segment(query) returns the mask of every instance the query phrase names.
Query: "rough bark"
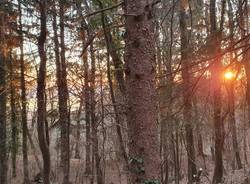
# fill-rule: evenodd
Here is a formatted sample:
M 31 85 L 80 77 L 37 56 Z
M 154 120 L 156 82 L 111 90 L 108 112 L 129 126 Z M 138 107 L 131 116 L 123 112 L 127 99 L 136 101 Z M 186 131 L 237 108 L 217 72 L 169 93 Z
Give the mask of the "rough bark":
M 125 26 L 126 32 L 125 45 L 125 70 L 126 80 L 127 100 L 128 108 L 127 113 L 129 141 L 128 145 L 129 147 L 129 165 L 130 183 L 156 182 L 160 182 L 160 167 L 159 148 L 156 119 L 157 118 L 156 107 L 155 66 L 155 57 L 154 30 L 153 17 L 154 1 L 152 0 L 147 1 L 141 0 L 133 1 L 135 0 L 127 0 L 125 3 Z
M 47 11 L 46 10 L 47 4 L 46 0 L 45 1 L 41 1 L 39 2 L 40 14 L 40 34 L 38 40 L 38 49 L 40 60 L 40 64 L 38 73 L 37 86 L 37 121 L 38 127 L 37 125 L 38 138 L 40 149 L 42 153 L 43 163 L 43 180 L 44 184 L 50 184 L 50 171 L 51 167 L 50 158 L 50 154 L 49 147 L 47 139 L 46 130 L 45 123 L 46 125 L 46 101 L 45 97 L 46 75 L 46 59 L 47 61 L 45 48 L 46 36 L 46 31 L 47 33 L 46 26 L 46 20 L 47 14 L 46 16 Z

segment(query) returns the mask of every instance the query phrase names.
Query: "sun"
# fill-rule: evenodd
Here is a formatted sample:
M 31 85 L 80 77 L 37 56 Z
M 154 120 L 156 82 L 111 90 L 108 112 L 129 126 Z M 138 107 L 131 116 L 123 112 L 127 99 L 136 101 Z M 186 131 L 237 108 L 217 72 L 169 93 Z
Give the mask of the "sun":
M 224 78 L 227 80 L 232 80 L 235 76 L 235 74 L 231 71 L 226 71 L 224 74 Z

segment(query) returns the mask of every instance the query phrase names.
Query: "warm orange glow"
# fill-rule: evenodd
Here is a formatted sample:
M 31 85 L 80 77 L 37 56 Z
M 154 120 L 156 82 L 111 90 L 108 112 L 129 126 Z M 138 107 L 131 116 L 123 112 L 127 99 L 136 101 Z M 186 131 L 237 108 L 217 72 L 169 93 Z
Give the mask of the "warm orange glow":
M 232 80 L 235 76 L 235 74 L 231 71 L 226 71 L 224 75 L 224 78 L 227 80 Z

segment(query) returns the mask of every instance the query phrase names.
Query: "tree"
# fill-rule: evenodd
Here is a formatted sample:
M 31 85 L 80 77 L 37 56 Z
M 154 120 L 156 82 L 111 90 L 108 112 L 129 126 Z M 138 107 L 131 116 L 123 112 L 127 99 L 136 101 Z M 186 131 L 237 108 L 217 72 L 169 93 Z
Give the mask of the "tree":
M 45 94 L 45 90 L 46 82 L 45 84 L 46 76 L 46 59 L 47 61 L 46 55 L 45 46 L 47 30 L 46 29 L 46 20 L 47 14 L 46 16 L 47 10 L 46 12 L 47 6 L 47 1 L 45 0 L 43 1 L 39 1 L 40 19 L 40 34 L 38 40 L 38 48 L 40 60 L 40 64 L 38 73 L 37 84 L 37 126 L 38 138 L 40 149 L 42 153 L 43 163 L 43 178 L 44 184 L 50 184 L 50 172 L 51 166 L 50 159 L 50 155 L 47 131 L 45 126 L 46 122 L 46 105 Z
M 196 175 L 195 155 L 194 144 L 192 118 L 192 86 L 190 72 L 190 61 L 189 59 L 191 50 L 189 44 L 189 39 L 190 31 L 188 31 L 187 24 L 187 14 L 186 5 L 184 5 L 189 3 L 185 1 L 187 0 L 182 0 L 180 3 L 180 11 L 179 15 L 181 38 L 181 59 L 182 67 L 183 89 L 183 95 L 184 105 L 183 114 L 185 126 L 186 134 L 187 148 L 188 170 L 188 183 L 191 184 L 193 183 L 194 177 L 192 176 Z
M 67 70 L 65 55 L 64 29 L 64 2 L 60 2 L 59 12 L 60 22 L 60 35 L 61 41 L 59 46 L 59 43 L 58 36 L 56 12 L 57 12 L 56 5 L 56 1 L 54 1 L 53 8 L 53 20 L 54 42 L 55 46 L 54 47 L 56 66 L 56 73 L 58 93 L 59 115 L 59 123 L 61 127 L 61 164 L 63 168 L 63 172 L 64 176 L 63 179 L 63 183 L 65 184 L 69 183 L 69 179 L 70 159 L 69 138 L 69 134 L 70 128 L 69 123 L 68 98 L 69 98 L 67 80 L 67 73 L 66 68 Z M 61 48 L 59 52 L 59 47 Z
M 70 184 L 72 179 L 74 183 L 100 184 L 109 183 L 156 184 L 181 183 L 185 182 L 189 184 L 204 182 L 205 176 L 214 184 L 223 183 L 247 183 L 248 177 L 236 177 L 248 163 L 247 128 L 249 109 L 249 51 L 248 4 L 246 0 L 223 1 L 209 0 L 128 0 L 124 1 L 110 0 L 77 0 L 73 1 L 57 0 L 47 1 L 1 0 L 0 6 L 0 183 L 19 183 L 20 177 L 24 184 L 32 182 Z M 32 173 L 38 170 L 34 179 Z M 201 171 L 198 167 L 203 169 L 206 174 Z M 74 159 L 69 158 L 73 153 Z
M 237 167 L 237 169 L 242 169 L 242 164 L 241 162 L 239 148 L 237 134 L 236 122 L 235 115 L 235 77 L 237 77 L 238 76 L 234 76 L 230 79 L 228 79 L 226 86 L 227 87 L 228 97 L 229 118 L 230 128 L 232 141 L 233 147 L 234 156 L 233 163 L 236 161 Z M 230 45 L 232 46 L 234 41 L 233 40 L 233 36 L 234 32 L 233 27 L 233 16 L 231 12 L 232 12 L 232 6 L 231 1 L 228 1 L 228 5 L 229 9 L 228 11 L 229 23 L 230 29 L 229 27 L 230 33 Z M 239 63 L 233 63 L 233 58 L 234 60 L 233 53 L 230 53 L 230 64 L 235 66 Z
M 56 67 L 59 67 L 60 74 L 56 76 L 60 76 L 58 80 L 58 84 L 59 112 L 59 118 L 61 129 L 61 161 L 63 169 L 64 178 L 63 180 L 63 184 L 67 184 L 69 183 L 70 161 L 69 134 L 70 128 L 69 116 L 68 103 L 69 93 L 68 95 L 67 76 L 67 70 L 65 54 L 65 50 L 64 31 L 64 27 L 65 21 L 64 17 L 65 11 L 65 6 L 64 1 L 60 1 L 59 9 L 60 25 L 60 45 L 61 51 L 60 56 L 61 62 L 59 66 Z
M 223 178 L 223 159 L 222 155 L 223 143 L 223 128 L 224 130 L 222 118 L 221 112 L 222 113 L 221 109 L 222 107 L 221 94 L 222 72 L 222 66 L 221 62 L 220 57 L 216 57 L 213 61 L 213 63 L 211 67 L 212 75 L 211 79 L 213 82 L 213 114 L 215 138 L 215 166 L 214 171 L 213 182 L 214 184 L 221 183 Z M 224 13 L 222 9 L 221 24 L 221 26 L 219 29 L 217 28 L 216 7 L 216 0 L 210 0 L 210 18 L 211 26 L 210 31 L 211 29 L 211 33 L 210 37 L 211 41 L 210 49 L 212 56 L 215 56 L 220 53 L 220 46 L 222 31 L 223 22 L 224 18 Z M 222 4 L 222 8 L 223 10 L 225 5 L 225 1 L 223 1 Z
M 6 143 L 7 139 L 6 130 L 6 101 L 7 103 L 6 96 L 6 62 L 5 57 L 3 52 L 3 48 L 0 48 L 0 107 L 1 105 L 0 112 L 0 183 L 3 184 L 7 184 L 7 147 Z M 0 25 L 0 29 L 2 29 L 2 25 Z M 3 40 L 2 37 L 0 40 Z
M 15 91 L 15 73 L 14 68 L 15 60 L 9 56 L 9 65 L 8 70 L 9 68 L 10 88 L 10 99 L 11 117 L 11 151 L 12 169 L 12 175 L 15 179 L 16 175 L 16 165 L 18 149 L 18 132 L 17 113 L 17 95 Z
M 7 97 L 7 93 L 6 88 L 7 90 L 6 79 L 6 52 L 6 48 L 3 47 L 6 46 L 5 40 L 6 40 L 5 30 L 4 30 L 6 22 L 5 21 L 7 20 L 6 11 L 4 6 L 1 6 L 0 9 L 0 16 L 1 14 L 0 23 L 0 183 L 3 184 L 7 184 L 7 171 L 8 167 L 7 162 L 7 131 L 6 124 L 7 116 L 6 111 Z M 6 2 L 3 2 L 3 5 L 5 5 Z
M 90 113 L 91 108 L 91 104 L 89 80 L 89 73 L 88 54 L 85 48 L 82 54 L 83 67 L 84 79 L 84 88 L 81 90 L 83 91 L 81 95 L 81 100 L 82 102 L 84 97 L 85 116 L 86 128 L 86 132 L 85 161 L 85 173 L 88 178 L 93 172 L 91 168 L 91 118 L 91 111 Z M 80 17 L 81 18 L 80 25 L 79 37 L 82 43 L 83 48 L 84 47 L 87 35 L 89 36 L 90 31 L 85 19 L 84 18 L 82 12 L 82 3 L 80 2 L 76 2 L 77 11 L 78 17 Z M 84 1 L 85 6 L 88 7 L 87 1 Z M 92 178 L 89 179 L 93 179 L 93 176 Z
M 115 99 L 115 94 L 112 80 L 111 69 L 110 56 L 111 56 L 115 69 L 115 77 L 119 87 L 119 92 L 123 95 L 119 95 L 125 98 L 126 89 L 125 84 L 124 77 L 124 73 L 122 69 L 123 64 L 117 53 L 115 46 L 115 44 L 112 37 L 111 31 L 107 26 L 107 18 L 104 12 L 102 12 L 101 15 L 102 29 L 103 29 L 105 41 L 107 49 L 107 76 L 109 85 L 111 100 L 114 107 L 116 125 L 116 129 L 117 135 L 119 142 L 120 154 L 122 155 L 124 163 L 127 165 L 128 160 L 126 150 L 123 139 L 121 126 L 122 126 L 123 121 L 122 116 L 122 109 L 118 107 L 116 97 Z M 101 9 L 103 9 L 103 5 L 101 1 L 99 1 L 99 5 Z M 120 101 L 124 101 L 124 99 L 120 99 Z
M 246 26 L 247 28 L 248 12 L 248 1 L 239 0 L 238 5 L 239 3 L 239 8 L 238 6 L 239 12 L 239 24 L 241 37 L 242 39 L 247 35 L 247 31 Z M 246 74 L 246 94 L 247 110 L 248 122 L 248 126 L 250 123 L 250 64 L 248 61 L 249 51 L 247 51 L 243 53 L 243 63 Z M 245 39 L 244 43 L 242 44 L 248 44 L 248 39 Z
M 130 183 L 144 183 L 148 182 L 155 183 L 159 182 L 160 167 L 159 148 L 157 132 L 156 115 L 156 99 L 155 76 L 155 53 L 153 16 L 154 8 L 154 0 L 147 1 L 139 0 L 137 1 L 129 0 L 125 2 L 125 26 L 126 32 L 125 45 L 125 73 L 126 77 L 127 103 L 128 104 L 127 111 L 128 126 L 129 130 L 128 134 L 129 138 L 129 159 Z
M 20 45 L 20 66 L 21 74 L 20 78 L 21 90 L 21 102 L 22 110 L 21 114 L 22 130 L 22 142 L 23 162 L 23 168 L 24 184 L 28 184 L 30 183 L 29 176 L 28 160 L 28 156 L 27 138 L 27 133 L 28 129 L 27 124 L 27 111 L 26 106 L 27 102 L 26 95 L 25 73 L 25 69 L 24 52 L 23 45 L 24 45 L 23 41 L 23 37 L 22 18 L 22 14 L 21 1 L 18 1 L 19 19 L 19 24 L 20 40 L 21 38 Z
M 84 72 L 84 83 L 85 87 L 84 88 L 85 106 L 85 110 L 86 128 L 86 163 L 85 174 L 88 176 L 90 176 L 93 171 L 91 169 L 91 118 L 91 111 L 90 113 L 91 107 L 90 93 L 89 78 L 89 69 L 88 58 L 88 54 L 89 53 L 85 52 L 82 58 L 83 58 Z M 85 30 L 82 30 L 83 37 L 85 40 Z

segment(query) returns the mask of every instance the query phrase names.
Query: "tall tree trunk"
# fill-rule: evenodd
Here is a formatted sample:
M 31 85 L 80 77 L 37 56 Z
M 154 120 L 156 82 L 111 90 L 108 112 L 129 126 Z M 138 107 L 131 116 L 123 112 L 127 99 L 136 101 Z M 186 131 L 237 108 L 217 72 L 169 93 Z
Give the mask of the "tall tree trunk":
M 12 175 L 15 179 L 16 175 L 16 162 L 18 147 L 18 129 L 17 118 L 16 95 L 14 83 L 15 81 L 14 75 L 14 71 L 13 66 L 14 66 L 14 62 L 12 58 L 10 58 L 9 64 L 9 68 L 10 86 L 10 99 L 11 117 L 11 151 L 12 169 Z
M 180 143 L 179 138 L 180 134 L 179 133 L 178 124 L 174 126 L 175 130 L 175 137 L 173 137 L 173 141 L 176 142 L 172 145 L 174 145 L 175 153 L 174 158 L 175 156 L 175 172 L 174 170 L 175 178 L 175 183 L 178 184 L 180 183 L 181 175 L 181 173 L 180 168 L 181 170 L 180 163 L 180 159 L 181 161 L 180 154 L 180 150 L 179 141 Z
M 167 184 L 169 177 L 170 173 L 169 164 L 169 158 L 171 154 L 171 145 L 175 141 L 171 141 L 172 137 L 168 135 L 171 134 L 174 129 L 172 121 L 173 121 L 171 114 L 172 114 L 172 105 L 173 87 L 172 64 L 172 58 L 173 36 L 173 27 L 174 21 L 173 21 L 175 9 L 175 4 L 174 0 L 172 2 L 168 2 L 164 1 L 163 4 L 164 9 L 167 9 L 168 6 L 173 6 L 171 14 L 171 20 L 169 29 L 166 21 L 163 28 L 166 33 L 163 38 L 163 42 L 169 43 L 169 45 L 164 44 L 163 46 L 159 45 L 157 47 L 158 53 L 157 51 L 157 55 L 158 72 L 160 80 L 159 93 L 159 102 L 160 114 L 161 134 L 162 158 L 163 158 L 162 177 L 162 183 Z M 160 31 L 159 29 L 158 38 L 157 44 L 161 43 L 160 42 Z M 175 161 L 175 150 L 172 155 Z M 162 52 L 163 54 L 163 58 L 161 52 L 162 47 L 165 48 Z M 160 25 L 156 26 L 159 28 L 160 30 Z M 166 69 L 166 75 L 164 72 Z M 174 150 L 175 148 L 174 144 L 173 146 Z
M 90 110 L 90 93 L 89 78 L 89 74 L 88 55 L 86 49 L 85 49 L 82 55 L 84 75 L 84 88 L 85 108 L 85 113 L 86 131 L 86 135 L 85 158 L 85 175 L 90 179 L 89 181 L 89 182 L 93 182 L 91 181 L 93 177 L 89 178 L 93 171 L 92 172 L 91 165 L 91 124 L 90 115 L 91 117 Z M 88 27 L 88 26 L 83 16 L 82 11 L 82 3 L 79 1 L 76 2 L 77 9 L 77 13 L 80 18 L 81 16 L 81 23 L 80 38 L 82 41 L 83 48 L 86 40 L 86 32 L 85 28 Z M 88 6 L 87 1 L 82 2 L 84 3 L 86 7 Z M 88 34 L 88 36 L 90 35 L 89 30 L 87 30 Z M 87 12 L 88 10 L 88 8 L 87 8 Z
M 6 123 L 6 101 L 7 103 L 6 94 L 6 63 L 4 54 L 2 49 L 0 49 L 0 108 L 1 106 L 0 111 L 0 183 L 3 184 L 7 184 L 7 146 Z M 1 17 L 0 22 L 0 29 L 3 22 L 3 20 Z M 0 33 L 0 44 L 3 39 Z
M 65 51 L 64 30 L 64 24 L 65 18 L 64 20 L 65 7 L 64 3 L 66 3 L 62 0 L 60 2 L 59 8 L 60 26 L 60 45 L 61 51 L 60 55 L 61 61 L 60 65 L 61 69 L 59 84 L 58 90 L 62 92 L 59 93 L 59 119 L 61 126 L 61 161 L 63 169 L 63 184 L 67 184 L 69 183 L 70 163 L 70 155 L 69 136 L 70 128 L 68 104 L 69 96 L 68 92 L 67 79 L 67 69 L 65 55 Z
M 193 100 L 194 112 L 194 121 L 196 124 L 196 129 L 195 129 L 197 136 L 197 150 L 198 156 L 202 156 L 203 160 L 205 157 L 204 152 L 203 148 L 204 149 L 203 143 L 202 130 L 201 123 L 203 123 L 199 121 L 199 117 L 198 106 L 197 96 L 195 94 L 193 98 L 192 102 Z
M 123 138 L 122 128 L 121 128 L 123 124 L 123 120 L 122 115 L 123 115 L 121 111 L 122 111 L 121 107 L 119 107 L 119 103 L 117 102 L 120 101 L 116 99 L 116 96 L 113 84 L 112 77 L 110 62 L 110 59 L 108 58 L 107 67 L 107 75 L 109 86 L 111 99 L 113 106 L 115 115 L 115 119 L 116 131 L 119 143 L 119 150 L 120 154 L 117 154 L 121 156 L 122 156 L 124 163 L 127 164 L 128 160 L 126 150 L 124 143 Z M 109 53 L 108 56 L 106 56 L 109 57 Z M 119 91 L 118 93 L 120 93 Z
M 229 119 L 231 135 L 233 146 L 234 158 L 233 162 L 237 161 L 236 162 L 237 166 L 237 169 L 242 169 L 242 165 L 240 155 L 237 137 L 237 132 L 235 116 L 235 88 L 235 78 L 232 78 L 234 79 L 228 81 L 228 97 L 229 115 Z M 229 22 L 230 40 L 230 45 L 232 48 L 233 44 L 234 26 L 233 16 L 232 12 L 233 12 L 231 1 L 229 0 L 228 3 L 229 10 L 228 11 Z M 231 65 L 234 64 L 233 61 L 233 53 L 230 53 L 230 63 Z
M 237 167 L 237 169 L 242 169 L 242 165 L 240 157 L 240 155 L 237 138 L 236 124 L 235 115 L 235 104 L 234 97 L 235 99 L 234 90 L 234 86 L 233 81 L 229 81 L 228 88 L 228 97 L 229 115 L 229 119 L 231 135 L 233 148 L 234 156 L 234 161 L 236 161 Z
M 83 55 L 84 74 L 84 87 L 85 105 L 85 113 L 86 131 L 86 143 L 85 150 L 86 148 L 85 161 L 85 173 L 87 177 L 89 177 L 93 171 L 91 171 L 91 118 L 91 113 L 90 108 L 91 108 L 90 104 L 91 104 L 90 98 L 90 94 L 89 77 L 89 69 L 88 58 L 88 54 L 86 51 Z M 81 31 L 83 31 L 82 34 L 85 35 L 84 30 Z M 84 38 L 83 39 L 84 41 Z
M 22 11 L 21 2 L 19 1 L 18 0 L 19 18 L 19 24 L 21 41 L 20 46 L 20 52 L 21 50 L 20 57 L 20 64 L 21 74 L 20 78 L 21 86 L 21 104 L 22 110 L 21 114 L 22 130 L 22 143 L 23 161 L 23 170 L 24 180 L 24 184 L 28 184 L 30 183 L 29 176 L 28 159 L 28 155 L 27 138 L 27 133 L 28 129 L 27 124 L 27 113 L 26 106 L 27 102 L 26 97 L 26 93 L 25 74 L 25 67 L 24 58 L 23 43 L 22 16 Z
M 246 103 L 247 119 L 247 123 L 244 124 L 244 127 L 249 127 L 250 123 L 250 66 L 249 57 L 250 53 L 249 50 L 246 50 L 248 51 L 243 53 L 242 62 L 243 63 L 246 75 L 246 93 L 245 91 L 246 98 Z M 239 8 L 238 6 L 239 12 L 239 23 L 241 38 L 244 38 L 248 33 L 247 29 L 248 25 L 248 20 L 249 16 L 248 15 L 248 1 L 240 0 L 239 1 Z M 244 155 L 246 155 L 246 151 L 247 150 L 246 146 L 247 144 L 246 137 L 244 137 Z M 247 44 L 249 44 L 249 39 L 246 39 L 242 45 Z M 247 132 L 244 128 L 244 134 L 246 135 L 248 131 Z M 246 162 L 248 161 L 246 156 L 245 157 Z
M 142 0 L 127 0 L 125 3 L 125 16 L 125 26 L 126 32 L 125 45 L 125 66 L 127 98 L 128 109 L 127 112 L 129 141 L 128 146 L 129 146 L 130 174 L 130 183 L 137 184 L 135 183 L 152 182 L 160 182 L 160 168 L 159 147 L 156 118 L 157 120 L 156 105 L 155 69 L 155 52 L 153 14 L 154 4 L 153 0 L 146 1 Z
M 223 145 L 223 129 L 221 113 L 221 89 L 222 69 L 220 58 L 216 58 L 213 62 L 214 62 L 211 69 L 212 76 L 211 80 L 213 81 L 213 106 L 214 112 L 213 116 L 214 120 L 215 144 L 215 165 L 213 179 L 213 184 L 217 184 L 222 182 L 223 176 L 223 159 L 222 155 Z M 211 55 L 214 56 L 220 52 L 221 30 L 217 30 L 216 7 L 216 0 L 210 0 L 210 13 L 211 35 Z
M 91 115 L 92 135 L 93 145 L 92 147 L 94 156 L 95 165 L 97 181 L 97 184 L 102 184 L 104 183 L 103 179 L 103 175 L 101 165 L 101 158 L 99 154 L 99 150 L 98 131 L 98 125 L 95 112 L 95 103 L 96 105 L 95 98 L 95 76 L 96 68 L 93 44 L 90 45 L 91 64 L 90 87 L 90 97 L 91 103 L 90 107 Z
M 103 81 L 103 72 L 100 65 L 100 62 L 97 63 L 99 63 L 98 66 L 100 74 L 99 77 L 100 75 L 99 81 L 100 79 L 100 93 L 101 97 L 100 101 L 101 111 L 100 120 L 102 128 L 102 134 L 103 138 L 102 145 L 102 149 L 103 165 L 103 179 L 105 182 L 105 175 L 106 175 L 105 171 L 106 166 L 105 151 L 105 147 L 107 136 L 107 134 L 105 126 L 105 115 L 104 102 L 104 98 Z M 98 61 L 100 61 L 100 57 L 98 57 Z
M 247 29 L 248 23 L 247 24 L 248 18 L 248 1 L 240 0 L 238 1 L 239 5 L 238 10 L 239 8 L 239 23 L 241 38 L 244 38 L 247 34 L 248 33 Z M 248 51 L 243 53 L 243 57 L 242 59 L 244 67 L 246 74 L 246 99 L 247 109 L 248 125 L 250 125 L 250 63 L 248 57 L 249 59 L 249 49 Z M 247 44 L 249 43 L 249 39 L 246 39 L 245 43 L 242 44 Z
M 87 176 L 91 175 L 91 129 L 90 112 L 90 94 L 89 77 L 89 69 L 87 52 L 86 51 L 83 55 L 84 69 L 84 83 L 85 87 L 84 91 L 85 99 L 85 108 L 86 134 L 86 149 L 85 166 L 85 173 Z
M 122 62 L 118 54 L 117 53 L 113 40 L 110 28 L 106 27 L 107 22 L 107 18 L 104 13 L 103 11 L 101 15 L 102 21 L 102 26 L 104 33 L 105 40 L 108 54 L 107 53 L 108 61 L 107 70 L 108 70 L 107 74 L 110 91 L 111 99 L 113 106 L 115 114 L 116 127 L 116 131 L 119 142 L 120 152 L 126 165 L 128 165 L 128 159 L 126 150 L 123 139 L 121 125 L 122 127 L 123 121 L 122 115 L 123 117 L 122 108 L 118 107 L 116 97 L 115 99 L 115 94 L 113 86 L 112 77 L 111 78 L 110 61 L 109 56 L 111 56 L 114 65 L 115 71 L 115 78 L 118 83 L 120 95 L 123 99 L 119 100 L 124 102 L 125 94 L 126 90 L 124 78 L 124 74 L 122 68 L 123 63 Z M 103 6 L 101 1 L 99 1 L 100 7 L 103 10 Z
M 125 95 L 126 89 L 124 77 L 124 73 L 122 69 L 123 63 L 119 56 L 119 55 L 115 46 L 111 32 L 111 30 L 107 25 L 107 18 L 104 12 L 102 12 L 101 15 L 102 23 L 102 27 L 104 31 L 105 40 L 108 52 L 112 59 L 114 66 L 115 70 L 114 72 L 116 81 L 117 80 L 120 92 L 124 95 Z M 99 0 L 100 8 L 102 9 L 104 8 L 102 2 Z
M 189 37 L 190 31 L 188 31 L 187 27 L 187 23 L 186 21 L 188 17 L 187 13 L 186 8 L 183 4 L 188 4 L 187 0 L 181 0 L 180 5 L 180 12 L 179 16 L 181 35 L 181 57 L 182 69 L 183 89 L 183 93 L 184 107 L 183 114 L 185 125 L 186 136 L 187 146 L 188 168 L 188 184 L 192 184 L 193 182 L 193 177 L 196 173 L 195 156 L 194 144 L 192 120 L 192 100 L 191 98 L 192 94 L 192 90 L 191 92 L 192 86 L 190 72 L 190 55 L 189 53 L 191 52 L 189 44 Z
M 50 158 L 50 154 L 49 147 L 47 139 L 45 123 L 46 123 L 46 108 L 45 89 L 46 83 L 45 85 L 46 79 L 46 59 L 47 61 L 45 48 L 46 36 L 46 31 L 47 33 L 46 26 L 47 2 L 46 0 L 39 2 L 40 14 L 40 35 L 38 39 L 38 48 L 40 60 L 40 64 L 38 73 L 37 86 L 37 124 L 38 124 L 37 128 L 39 145 L 42 153 L 43 163 L 43 176 L 44 184 L 50 184 L 50 171 L 51 167 Z

